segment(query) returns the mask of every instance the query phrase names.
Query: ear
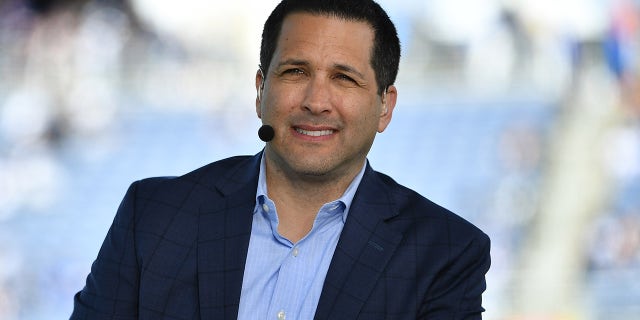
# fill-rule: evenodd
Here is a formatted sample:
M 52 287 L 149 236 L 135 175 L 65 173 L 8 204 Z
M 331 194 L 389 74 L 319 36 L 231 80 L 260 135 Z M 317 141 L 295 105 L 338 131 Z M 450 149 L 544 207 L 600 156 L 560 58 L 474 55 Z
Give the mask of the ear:
M 257 92 L 256 99 L 256 111 L 258 118 L 261 118 L 261 103 L 262 95 L 264 87 L 264 81 L 265 81 L 263 73 L 261 69 L 259 68 L 256 73 L 255 81 L 256 91 Z
M 378 132 L 381 133 L 384 131 L 391 121 L 393 111 L 395 107 L 397 99 L 397 89 L 394 85 L 390 85 L 382 96 L 381 99 L 381 109 L 379 121 L 378 126 Z

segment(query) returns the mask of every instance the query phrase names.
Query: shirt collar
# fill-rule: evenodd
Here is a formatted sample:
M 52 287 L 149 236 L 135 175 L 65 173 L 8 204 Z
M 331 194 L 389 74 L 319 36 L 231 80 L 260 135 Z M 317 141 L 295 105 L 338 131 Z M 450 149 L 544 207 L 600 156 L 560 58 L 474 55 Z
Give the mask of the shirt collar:
M 341 197 L 331 202 L 339 202 L 343 204 L 345 208 L 343 212 L 343 222 L 345 222 L 354 197 L 358 187 L 364 175 L 365 170 L 368 160 L 366 160 L 365 163 L 359 172 L 354 178 Z M 261 158 L 259 175 L 256 196 L 256 204 L 264 203 L 264 199 L 269 199 L 267 195 L 266 172 L 265 156 L 263 151 Z

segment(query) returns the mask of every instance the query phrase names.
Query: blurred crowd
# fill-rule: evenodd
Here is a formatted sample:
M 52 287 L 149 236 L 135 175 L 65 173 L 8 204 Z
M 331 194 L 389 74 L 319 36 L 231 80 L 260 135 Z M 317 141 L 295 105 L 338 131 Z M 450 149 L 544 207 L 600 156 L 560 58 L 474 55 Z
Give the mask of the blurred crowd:
M 558 316 L 623 319 L 633 312 L 640 312 L 640 147 L 640 0 L 573 0 L 569 1 L 471 0 L 379 1 L 397 23 L 404 51 L 399 80 L 400 98 L 397 118 L 371 154 L 383 160 L 372 164 L 481 226 L 492 238 L 493 263 L 486 302 L 492 320 L 518 315 Z M 0 319 L 45 319 L 59 311 L 58 318 L 70 313 L 72 291 L 79 290 L 97 247 L 91 246 L 65 264 L 71 244 L 42 233 L 33 224 L 59 220 L 65 232 L 86 235 L 76 223 L 93 219 L 71 211 L 68 201 L 77 201 L 93 208 L 108 205 L 105 215 L 112 215 L 117 204 L 82 198 L 78 182 L 84 169 L 99 166 L 92 182 L 109 181 L 115 173 L 108 169 L 135 152 L 144 163 L 130 163 L 130 173 L 156 162 L 177 162 L 156 149 L 194 133 L 200 138 L 185 138 L 205 146 L 183 146 L 185 156 L 209 162 L 212 155 L 259 149 L 239 136 L 253 135 L 253 79 L 257 65 L 261 24 L 276 1 L 237 1 L 225 4 L 194 0 L 171 4 L 141 0 L 0 0 Z M 541 305 L 535 310 L 519 307 L 528 291 L 527 282 L 544 283 L 554 278 L 526 271 L 545 258 L 560 260 L 559 266 L 574 265 L 577 283 L 567 285 L 575 297 L 577 310 Z M 91 243 L 100 243 L 112 216 L 104 216 L 92 237 Z M 558 259 L 546 249 L 574 241 Z M 547 225 L 561 225 L 566 230 L 555 233 Z M 424 133 L 423 141 L 415 142 L 415 131 Z M 410 171 L 417 166 L 426 167 L 425 173 Z M 215 145 L 219 153 L 203 151 Z M 108 190 L 118 198 L 123 190 Z M 573 179 L 572 172 L 587 180 Z

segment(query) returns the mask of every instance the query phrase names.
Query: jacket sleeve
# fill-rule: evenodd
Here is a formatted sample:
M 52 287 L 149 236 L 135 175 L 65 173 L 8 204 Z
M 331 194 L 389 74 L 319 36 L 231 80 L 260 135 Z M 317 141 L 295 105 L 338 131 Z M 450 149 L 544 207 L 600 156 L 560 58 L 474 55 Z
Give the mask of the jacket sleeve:
M 74 296 L 74 308 L 70 319 L 76 320 L 85 319 L 97 320 L 102 319 L 137 319 L 138 309 L 139 268 L 136 256 L 134 232 L 135 226 L 136 187 L 138 183 L 134 183 L 129 188 L 119 207 L 116 215 L 103 243 L 96 259 L 92 265 L 90 273 L 87 278 L 85 287 Z
M 482 319 L 482 314 L 485 310 L 482 306 L 482 294 L 486 288 L 486 281 L 485 276 L 489 269 L 491 261 L 490 256 L 490 240 L 486 234 L 478 231 L 478 235 L 465 245 L 461 246 L 459 250 L 450 249 L 449 261 L 444 269 L 440 271 L 428 293 L 427 298 L 423 303 L 419 319 L 440 320 L 477 320 Z

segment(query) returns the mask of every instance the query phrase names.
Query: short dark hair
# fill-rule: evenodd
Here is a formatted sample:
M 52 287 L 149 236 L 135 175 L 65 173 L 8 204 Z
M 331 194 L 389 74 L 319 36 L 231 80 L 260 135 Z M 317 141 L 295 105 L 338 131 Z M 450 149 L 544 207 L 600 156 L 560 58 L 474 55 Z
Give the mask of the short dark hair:
M 283 0 L 276 7 L 265 22 L 263 30 L 260 54 L 260 67 L 266 75 L 275 51 L 282 26 L 283 20 L 292 13 L 309 13 L 315 15 L 327 15 L 351 21 L 360 21 L 368 23 L 374 31 L 374 41 L 370 62 L 375 74 L 378 87 L 378 94 L 382 94 L 386 88 L 394 83 L 398 72 L 400 56 L 400 43 L 395 26 L 385 11 L 375 2 L 371 0 Z

